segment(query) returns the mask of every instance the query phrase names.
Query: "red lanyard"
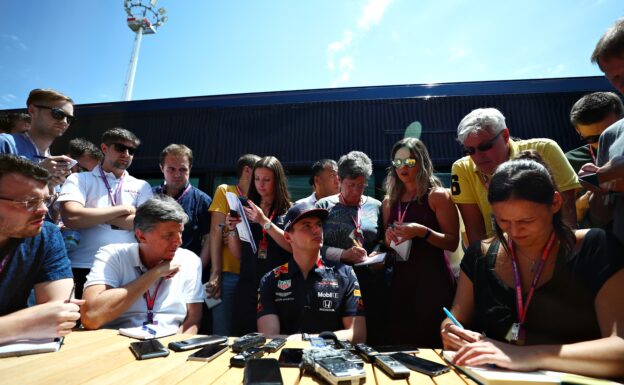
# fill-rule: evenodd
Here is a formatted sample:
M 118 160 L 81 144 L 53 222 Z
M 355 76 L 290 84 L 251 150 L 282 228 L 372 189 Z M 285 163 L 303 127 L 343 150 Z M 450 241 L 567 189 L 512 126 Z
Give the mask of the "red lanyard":
M 517 308 L 519 323 L 523 324 L 526 318 L 528 307 L 533 295 L 539 279 L 544 268 L 546 260 L 551 252 L 555 239 L 555 233 L 552 232 L 549 240 L 544 248 L 540 262 L 534 275 L 532 283 L 524 305 L 523 307 L 521 282 L 517 259 L 513 247 L 513 243 L 509 238 L 508 242 L 508 246 L 511 253 L 512 265 L 514 275 L 516 295 Z
M 351 218 L 355 228 L 354 231 L 355 240 L 359 242 L 361 246 L 362 245 L 364 244 L 363 233 L 361 227 L 361 207 L 359 204 L 357 207 L 357 211 L 356 218 L 352 217 Z
M 238 185 L 234 186 L 236 187 L 237 192 L 239 196 L 241 196 L 245 197 L 245 195 L 241 190 Z
M 263 226 L 262 229 L 262 234 L 263 238 L 262 241 L 264 242 L 268 241 L 267 240 L 266 236 L 267 232 L 264 228 Z M 273 220 L 276 210 L 274 209 L 269 218 L 269 222 L 273 222 L 271 221 Z
M 153 295 L 154 296 L 150 296 L 149 289 L 144 293 L 144 298 L 146 303 L 147 309 L 147 323 L 150 324 L 154 324 L 154 319 L 153 310 L 159 288 L 163 281 L 163 278 L 160 278 Z
M 103 181 L 107 189 L 108 194 L 112 205 L 115 206 L 117 205 L 117 196 L 121 202 L 121 189 L 125 175 L 125 171 L 122 175 L 118 183 L 114 193 L 111 190 L 111 188 L 107 180 L 107 178 L 100 165 L 99 171 Z

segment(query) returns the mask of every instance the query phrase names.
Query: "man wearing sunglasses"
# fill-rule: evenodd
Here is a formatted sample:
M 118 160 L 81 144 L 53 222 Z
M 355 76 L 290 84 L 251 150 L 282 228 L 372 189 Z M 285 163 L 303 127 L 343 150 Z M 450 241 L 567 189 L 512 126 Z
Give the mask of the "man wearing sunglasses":
M 104 157 L 102 162 L 91 171 L 70 175 L 63 186 L 58 199 L 61 213 L 65 226 L 79 231 L 79 243 L 68 252 L 76 283 L 77 296 L 81 295 L 83 285 L 93 263 L 94 256 L 100 247 L 112 243 L 136 243 L 133 230 L 133 221 L 136 208 L 152 196 L 151 188 L 147 182 L 132 177 L 126 170 L 131 164 L 140 140 L 131 132 L 122 128 L 113 128 L 103 133 L 101 148 Z
M 596 92 L 583 96 L 573 106 L 570 113 L 570 120 L 581 140 L 587 143 L 564 154 L 575 172 L 579 173 L 582 166 L 586 164 L 596 164 L 599 147 L 599 140 L 601 133 L 614 123 L 624 117 L 624 106 L 620 98 L 614 92 Z M 576 207 L 577 219 L 580 228 L 596 227 L 587 213 L 589 208 L 589 200 L 592 193 L 584 189 L 579 189 L 576 195 Z
M 548 166 L 564 199 L 562 210 L 563 218 L 570 226 L 576 227 L 575 191 L 580 185 L 576 174 L 565 157 L 560 147 L 552 140 L 544 138 L 512 141 L 503 114 L 495 108 L 475 109 L 463 118 L 458 127 L 458 141 L 463 145 L 466 156 L 456 161 L 452 166 L 451 191 L 453 200 L 458 206 L 464 222 L 469 243 L 484 239 L 494 235 L 492 224 L 492 210 L 487 198 L 487 190 L 491 176 L 499 165 L 515 157 L 520 151 L 533 150 L 539 154 Z
M 56 226 L 44 220 L 50 200 L 47 185 L 49 172 L 30 161 L 15 155 L 0 155 L 0 344 L 24 338 L 32 339 L 57 337 L 69 334 L 79 318 L 79 306 L 85 301 L 69 299 L 73 284 L 70 266 L 59 230 Z M 36 306 L 26 307 L 27 300 L 34 288 Z
M 20 155 L 38 164 L 50 172 L 51 176 L 49 184 L 52 188 L 63 183 L 70 172 L 69 167 L 70 158 L 63 155 L 53 157 L 50 153 L 50 147 L 56 138 L 61 137 L 75 119 L 72 99 L 61 93 L 51 89 L 34 89 L 30 93 L 26 103 L 28 108 L 28 112 L 31 117 L 31 127 L 28 132 L 13 134 L 0 134 L 0 153 L 8 153 Z

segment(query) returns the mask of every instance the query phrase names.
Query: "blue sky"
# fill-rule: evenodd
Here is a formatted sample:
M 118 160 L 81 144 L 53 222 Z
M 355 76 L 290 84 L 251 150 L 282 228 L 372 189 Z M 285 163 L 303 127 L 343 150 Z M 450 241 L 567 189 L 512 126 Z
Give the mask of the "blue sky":
M 167 8 L 169 20 L 157 33 L 143 38 L 132 100 L 268 91 L 341 87 L 600 75 L 598 68 L 590 63 L 589 57 L 598 38 L 621 14 L 621 0 L 525 0 L 521 1 L 441 0 L 314 0 L 305 1 L 267 0 L 260 1 L 160 0 L 157 6 Z M 0 0 L 0 109 L 23 108 L 29 91 L 34 88 L 54 88 L 71 96 L 77 104 L 117 101 L 121 99 L 134 37 L 127 24 L 122 0 Z

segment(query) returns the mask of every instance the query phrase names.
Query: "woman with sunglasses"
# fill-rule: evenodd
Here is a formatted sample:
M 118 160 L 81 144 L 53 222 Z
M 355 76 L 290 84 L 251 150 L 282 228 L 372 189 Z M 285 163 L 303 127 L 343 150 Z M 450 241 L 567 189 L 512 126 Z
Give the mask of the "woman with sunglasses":
M 372 162 L 366 154 L 358 151 L 352 151 L 338 159 L 338 173 L 340 184 L 340 193 L 319 200 L 316 205 L 320 208 L 326 209 L 330 212 L 323 226 L 324 240 L 322 250 L 322 256 L 327 260 L 353 265 L 364 261 L 378 252 L 381 238 L 381 202 L 373 197 L 363 195 L 372 174 Z M 363 303 L 366 307 L 367 343 L 372 344 L 380 344 L 384 342 L 382 332 L 384 324 L 385 305 L 384 305 L 386 289 L 384 279 L 383 264 L 374 269 L 367 266 L 353 266 L 359 282 Z
M 250 227 L 256 248 L 256 253 L 248 242 L 241 242 L 234 227 L 241 221 L 240 212 L 236 215 L 226 214 L 226 223 L 230 229 L 228 245 L 234 256 L 240 259 L 240 273 L 236 291 L 233 324 L 233 328 L 236 335 L 243 335 L 257 330 L 256 321 L 257 295 L 260 279 L 269 271 L 287 262 L 291 255 L 291 247 L 285 240 L 283 235 L 284 217 L 291 204 L 284 170 L 278 159 L 272 156 L 262 158 L 255 163 L 252 173 L 252 182 L 249 187 L 247 206 L 243 205 L 244 214 L 250 222 Z
M 601 229 L 573 230 L 563 221 L 561 211 L 563 200 L 547 168 L 540 162 L 529 159 L 514 159 L 499 166 L 492 177 L 488 193 L 494 216 L 495 237 L 471 245 L 462 260 L 457 292 L 451 311 L 456 320 L 445 319 L 440 327 L 445 349 L 457 351 L 453 363 L 460 365 L 475 365 L 494 364 L 500 367 L 522 371 L 551 370 L 603 377 L 624 377 L 624 311 L 621 296 L 624 291 L 624 260 L 618 240 Z
M 402 257 L 397 254 L 389 297 L 390 307 L 387 327 L 389 344 L 408 343 L 423 347 L 441 347 L 441 342 L 438 332 L 440 323 L 444 318 L 443 308 L 451 305 L 454 293 L 455 280 L 444 250 L 454 251 L 457 247 L 459 235 L 459 223 L 457 210 L 448 191 L 444 188 L 438 178 L 434 176 L 432 163 L 425 145 L 417 138 L 406 138 L 396 142 L 391 151 L 392 166 L 389 170 L 386 182 L 386 196 L 383 202 L 383 212 L 386 246 L 397 245 L 409 248 L 408 254 Z

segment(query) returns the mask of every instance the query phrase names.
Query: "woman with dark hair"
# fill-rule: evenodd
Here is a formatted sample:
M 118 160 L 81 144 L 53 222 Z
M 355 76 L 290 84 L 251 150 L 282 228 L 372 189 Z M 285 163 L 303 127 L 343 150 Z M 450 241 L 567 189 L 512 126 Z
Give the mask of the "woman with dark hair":
M 391 153 L 392 164 L 386 180 L 386 196 L 383 202 L 383 212 L 386 246 L 407 244 L 410 252 L 403 256 L 397 254 L 388 300 L 390 304 L 387 326 L 387 341 L 393 344 L 406 343 L 424 347 L 441 347 L 441 342 L 437 327 L 444 318 L 443 307 L 449 307 L 453 300 L 455 280 L 444 250 L 454 251 L 457 247 L 459 236 L 459 222 L 457 210 L 449 193 L 433 173 L 433 166 L 426 147 L 421 141 L 415 138 L 406 138 L 397 142 L 393 147 Z
M 492 206 L 496 233 L 494 238 L 471 244 L 462 261 L 458 287 L 452 310 L 453 315 L 466 329 L 447 319 L 442 322 L 442 337 L 445 349 L 458 350 L 453 361 L 459 365 L 474 365 L 491 364 L 515 370 L 545 369 L 604 377 L 624 376 L 624 309 L 621 298 L 624 288 L 624 260 L 618 240 L 599 229 L 573 231 L 561 219 L 562 198 L 546 168 L 535 160 L 517 159 L 505 163 L 498 167 L 491 180 L 487 197 Z
M 243 207 L 246 216 L 250 223 L 251 232 L 255 242 L 256 252 L 254 253 L 250 244 L 239 240 L 235 227 L 242 219 L 238 216 L 226 215 L 226 220 L 231 236 L 228 246 L 234 256 L 238 257 L 241 261 L 239 278 L 235 300 L 233 324 L 235 333 L 239 335 L 247 334 L 256 330 L 256 323 L 257 293 L 260 280 L 270 270 L 287 262 L 290 257 L 291 248 L 284 238 L 283 231 L 285 214 L 290 207 L 290 199 L 284 170 L 278 159 L 272 156 L 266 156 L 257 161 L 254 166 L 248 193 L 248 206 Z

